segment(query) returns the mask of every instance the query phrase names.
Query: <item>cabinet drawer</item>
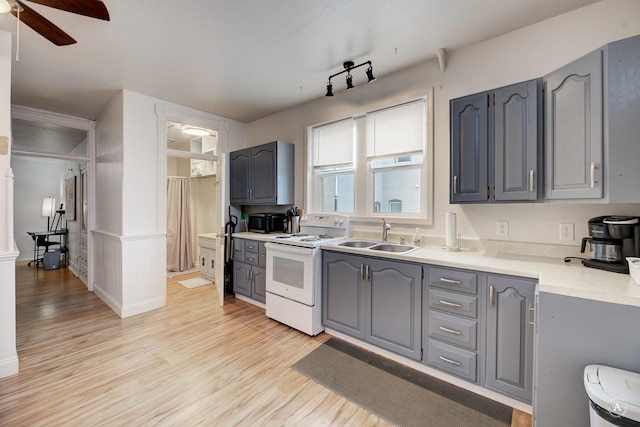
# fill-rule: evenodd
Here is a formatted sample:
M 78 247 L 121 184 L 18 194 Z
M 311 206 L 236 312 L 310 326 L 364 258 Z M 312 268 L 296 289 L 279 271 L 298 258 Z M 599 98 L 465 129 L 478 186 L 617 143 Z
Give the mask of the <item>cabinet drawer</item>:
M 259 257 L 257 253 L 255 253 L 245 252 L 245 256 L 244 261 L 248 264 L 252 265 L 253 266 L 258 266 L 259 264 Z
M 258 252 L 258 245 L 259 247 L 258 241 L 249 240 L 245 240 L 244 247 L 245 253 L 248 253 L 246 252 L 257 254 Z
M 435 338 L 465 347 L 471 350 L 476 350 L 477 344 L 477 321 L 458 317 L 450 314 L 442 313 L 433 310 L 429 310 L 428 325 L 430 338 Z
M 469 295 L 460 294 L 437 289 L 429 289 L 429 308 L 434 308 L 440 310 L 473 318 L 477 318 L 477 297 Z
M 427 358 L 429 365 L 456 375 L 465 379 L 476 382 L 476 365 L 477 357 L 476 353 L 434 340 L 428 339 Z
M 477 292 L 477 273 L 461 270 L 456 270 L 434 267 L 429 267 L 429 285 L 431 286 L 454 290 L 461 292 L 476 294 Z
M 258 266 L 262 268 L 266 268 L 266 251 L 265 242 L 259 242 L 258 257 Z
M 244 262 L 244 243 L 245 243 L 244 239 L 233 238 L 233 260 L 236 261 Z

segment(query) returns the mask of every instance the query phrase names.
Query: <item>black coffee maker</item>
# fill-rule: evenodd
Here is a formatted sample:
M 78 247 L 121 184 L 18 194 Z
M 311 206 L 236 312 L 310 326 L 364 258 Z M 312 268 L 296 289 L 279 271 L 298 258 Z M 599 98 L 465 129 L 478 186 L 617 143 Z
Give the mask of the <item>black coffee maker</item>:
M 640 218 L 628 216 L 602 216 L 589 219 L 588 224 L 589 236 L 582 239 L 581 252 L 590 254 L 592 259 L 585 259 L 581 262 L 588 267 L 625 274 L 629 272 L 627 257 L 640 257 Z

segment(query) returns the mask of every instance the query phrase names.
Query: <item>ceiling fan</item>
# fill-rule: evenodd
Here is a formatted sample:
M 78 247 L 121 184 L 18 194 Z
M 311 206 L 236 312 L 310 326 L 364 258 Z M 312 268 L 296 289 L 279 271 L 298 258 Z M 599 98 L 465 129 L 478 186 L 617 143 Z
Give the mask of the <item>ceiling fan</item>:
M 76 43 L 76 40 L 46 18 L 28 6 L 24 2 L 17 0 L 0 0 L 0 10 L 4 10 L 4 13 L 10 12 L 25 24 L 57 46 L 62 46 Z M 99 0 L 29 0 L 35 3 L 76 14 L 82 15 L 98 19 L 109 21 L 110 19 L 108 11 L 103 2 Z

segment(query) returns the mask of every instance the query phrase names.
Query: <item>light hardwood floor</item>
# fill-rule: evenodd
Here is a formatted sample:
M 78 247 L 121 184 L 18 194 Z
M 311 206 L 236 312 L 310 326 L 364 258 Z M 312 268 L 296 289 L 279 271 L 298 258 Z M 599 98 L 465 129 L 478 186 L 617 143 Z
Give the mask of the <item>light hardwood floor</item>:
M 169 425 L 192 426 L 319 425 L 388 426 L 384 421 L 294 371 L 290 366 L 328 339 L 326 334 L 313 338 L 266 318 L 263 309 L 229 297 L 222 308 L 217 305 L 214 284 L 189 290 L 177 284 L 178 280 L 197 277 L 198 273 L 167 279 L 167 304 L 164 308 L 122 320 L 66 269 L 52 270 L 32 269 L 19 262 L 16 271 L 17 345 L 20 362 L 20 374 L 0 380 L 0 426 L 116 426 Z

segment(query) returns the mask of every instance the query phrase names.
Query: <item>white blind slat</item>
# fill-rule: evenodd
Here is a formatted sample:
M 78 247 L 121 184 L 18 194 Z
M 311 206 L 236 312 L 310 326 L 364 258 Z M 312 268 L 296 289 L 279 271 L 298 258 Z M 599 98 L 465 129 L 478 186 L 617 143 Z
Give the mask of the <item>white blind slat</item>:
M 414 102 L 370 113 L 367 116 L 367 159 L 376 158 L 423 152 L 426 120 L 425 108 L 427 103 L 423 100 Z
M 354 140 L 354 128 L 352 119 L 348 119 L 320 126 L 314 127 L 312 132 L 313 144 L 313 167 L 320 167 L 348 165 L 353 163 Z

